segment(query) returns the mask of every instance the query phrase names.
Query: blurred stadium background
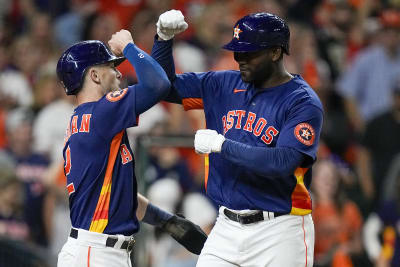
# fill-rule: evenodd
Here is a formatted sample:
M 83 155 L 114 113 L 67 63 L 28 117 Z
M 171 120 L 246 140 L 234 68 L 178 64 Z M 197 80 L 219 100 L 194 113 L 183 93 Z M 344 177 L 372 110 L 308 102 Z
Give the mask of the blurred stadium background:
M 175 62 L 178 72 L 237 69 L 231 53 L 221 50 L 220 46 L 230 40 L 234 22 L 243 15 L 253 12 L 268 11 L 287 19 L 291 30 L 290 55 L 284 59 L 290 72 L 301 74 L 320 96 L 325 109 L 325 115 L 318 160 L 314 168 L 312 191 L 316 235 L 315 254 L 315 266 L 326 267 L 374 266 L 379 267 L 400 266 L 400 0 L 148 0 L 0 0 L 0 266 L 56 266 L 57 254 L 67 237 L 70 228 L 65 180 L 63 176 L 62 148 L 65 129 L 74 105 L 74 98 L 65 96 L 55 74 L 55 65 L 63 49 L 80 40 L 97 39 L 106 42 L 115 31 L 125 27 L 133 33 L 135 43 L 147 52 L 151 51 L 158 15 L 170 9 L 182 9 L 190 28 L 176 38 L 174 49 Z M 162 102 L 140 116 L 140 126 L 128 131 L 136 156 L 139 189 L 156 204 L 172 212 L 180 212 L 209 232 L 216 217 L 216 207 L 205 197 L 204 182 L 204 159 L 193 152 L 192 146 L 194 131 L 205 126 L 203 111 L 183 112 L 182 106 Z M 172 267 L 195 266 L 196 258 L 177 245 L 174 241 L 151 227 L 143 226 L 133 256 L 136 266 L 150 267 Z M 136 83 L 135 73 L 127 62 L 119 67 L 124 76 L 123 85 Z

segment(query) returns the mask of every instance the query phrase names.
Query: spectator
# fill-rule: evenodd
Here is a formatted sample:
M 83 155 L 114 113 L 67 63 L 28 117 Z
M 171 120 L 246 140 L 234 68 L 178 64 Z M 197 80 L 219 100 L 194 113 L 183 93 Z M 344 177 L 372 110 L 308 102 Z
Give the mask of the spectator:
M 16 173 L 18 180 L 22 183 L 24 191 L 24 207 L 30 207 L 25 209 L 24 217 L 29 226 L 31 240 L 36 243 L 43 246 L 47 246 L 50 221 L 51 210 L 46 207 L 47 203 L 46 193 L 46 189 L 44 185 L 43 175 L 47 168 L 49 162 L 46 158 L 32 151 L 32 124 L 33 114 L 28 110 L 21 108 L 12 111 L 8 116 L 6 125 L 9 142 L 9 146 L 7 150 L 16 163 Z
M 387 171 L 394 158 L 400 151 L 400 142 L 399 138 L 400 134 L 400 79 L 396 83 L 391 85 L 391 97 L 392 101 L 391 109 L 375 118 L 368 123 L 359 150 L 357 165 L 358 174 L 364 191 L 371 202 L 375 205 L 382 200 L 382 191 L 384 179 L 387 175 Z
M 35 87 L 37 94 L 37 101 L 36 99 L 37 108 L 42 107 L 35 118 L 33 125 L 33 148 L 35 152 L 46 155 L 51 162 L 62 162 L 62 152 L 64 141 L 65 132 L 70 119 L 70 115 L 72 114 L 74 98 L 65 94 L 62 89 L 55 74 L 55 67 L 48 71 L 44 70 L 40 75 Z
M 312 186 L 313 200 L 313 216 L 315 227 L 315 266 L 334 266 L 349 267 L 355 265 L 356 260 L 362 255 L 361 231 L 362 223 L 362 218 L 358 207 L 351 201 L 347 199 L 341 186 L 342 183 L 339 171 L 335 165 L 329 160 L 322 160 L 318 162 L 314 168 L 314 178 Z
M 366 123 L 381 113 L 386 111 L 390 108 L 391 98 L 392 84 L 400 75 L 400 12 L 390 10 L 382 13 L 381 18 L 383 29 L 378 33 L 380 41 L 360 52 L 355 60 L 349 70 L 344 72 L 337 84 L 338 92 L 345 98 L 346 108 L 353 126 L 359 134 L 364 131 Z
M 193 180 L 192 176 L 190 175 L 188 167 L 186 161 L 180 156 L 179 152 L 176 148 L 170 147 L 155 147 L 151 149 L 150 164 L 146 172 L 146 181 L 151 184 L 160 179 L 167 177 L 171 178 L 177 181 L 181 187 L 181 189 L 185 192 L 191 191 L 196 189 Z
M 27 222 L 24 218 L 23 188 L 20 181 L 17 178 L 13 168 L 1 164 L 0 171 L 0 235 L 13 240 L 29 241 L 29 228 Z
M 363 231 L 364 243 L 369 257 L 376 267 L 400 267 L 400 236 L 399 232 L 400 218 L 400 197 L 399 193 L 400 189 L 400 154 L 389 169 L 390 176 L 388 177 L 392 182 L 388 184 L 392 185 L 386 190 L 387 196 L 382 202 L 380 206 L 376 212 L 370 214 L 365 224 Z
M 68 1 L 69 9 L 66 13 L 55 19 L 54 26 L 54 36 L 57 43 L 61 48 L 65 48 L 81 40 L 83 33 L 84 23 L 88 16 L 90 16 L 96 12 L 98 8 L 98 1 L 74 0 L 70 0 L 72 1 Z

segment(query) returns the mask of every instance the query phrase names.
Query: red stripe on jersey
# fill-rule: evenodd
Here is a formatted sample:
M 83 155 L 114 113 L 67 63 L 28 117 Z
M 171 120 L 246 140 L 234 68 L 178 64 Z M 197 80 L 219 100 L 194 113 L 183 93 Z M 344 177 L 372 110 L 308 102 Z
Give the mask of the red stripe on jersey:
M 95 211 L 94 217 L 98 219 L 107 219 L 108 217 L 108 210 L 101 210 L 96 212 Z
M 124 131 L 121 131 L 112 139 L 108 161 L 105 173 L 104 181 L 101 190 L 98 201 L 92 220 L 89 230 L 90 231 L 102 233 L 106 227 L 108 223 L 108 213 L 111 193 L 112 177 L 113 170 L 115 163 L 119 150 Z
M 185 98 L 181 100 L 185 111 L 193 109 L 203 109 L 203 102 L 202 98 Z

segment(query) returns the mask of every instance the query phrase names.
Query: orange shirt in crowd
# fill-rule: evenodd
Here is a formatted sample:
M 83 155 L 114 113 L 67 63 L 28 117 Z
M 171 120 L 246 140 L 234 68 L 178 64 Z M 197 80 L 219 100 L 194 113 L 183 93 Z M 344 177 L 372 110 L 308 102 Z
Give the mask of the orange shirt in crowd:
M 341 210 L 333 203 L 317 204 L 313 208 L 313 217 L 315 228 L 315 258 L 318 259 L 335 246 L 338 245 L 343 244 L 351 240 L 355 233 L 360 233 L 362 226 L 362 217 L 360 212 L 354 202 L 347 201 Z

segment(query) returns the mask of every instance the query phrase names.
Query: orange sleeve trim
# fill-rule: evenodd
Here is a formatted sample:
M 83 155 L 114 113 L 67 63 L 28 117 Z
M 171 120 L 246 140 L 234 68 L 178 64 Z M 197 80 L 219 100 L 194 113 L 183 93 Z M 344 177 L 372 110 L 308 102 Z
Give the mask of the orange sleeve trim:
M 193 109 L 203 109 L 203 102 L 202 98 L 185 98 L 181 100 L 185 111 Z
M 106 227 L 108 223 L 108 213 L 111 193 L 112 177 L 113 170 L 115 163 L 119 150 L 120 145 L 124 132 L 123 130 L 113 138 L 111 143 L 109 157 L 105 173 L 104 181 L 101 190 L 98 201 L 92 220 L 89 230 L 90 231 L 102 233 Z

